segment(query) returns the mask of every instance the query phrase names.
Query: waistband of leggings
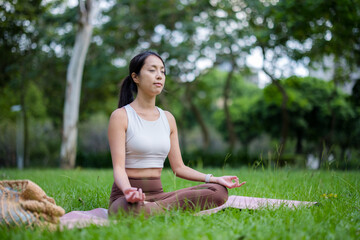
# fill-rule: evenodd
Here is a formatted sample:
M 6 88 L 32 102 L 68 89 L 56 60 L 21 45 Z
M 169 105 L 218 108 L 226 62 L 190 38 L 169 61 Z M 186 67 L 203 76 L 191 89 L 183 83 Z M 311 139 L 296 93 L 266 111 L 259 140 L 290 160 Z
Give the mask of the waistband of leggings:
M 129 180 L 161 180 L 161 178 L 159 177 L 141 177 L 137 178 L 133 177 L 128 177 Z

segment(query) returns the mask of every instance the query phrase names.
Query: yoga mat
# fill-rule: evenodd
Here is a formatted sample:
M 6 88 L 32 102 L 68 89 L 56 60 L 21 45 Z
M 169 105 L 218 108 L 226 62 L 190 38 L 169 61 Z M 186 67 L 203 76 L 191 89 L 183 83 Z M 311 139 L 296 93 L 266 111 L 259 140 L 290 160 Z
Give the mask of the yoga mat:
M 86 227 L 92 224 L 102 226 L 107 225 L 111 222 L 108 219 L 108 210 L 103 208 L 98 208 L 88 211 L 74 211 L 67 213 L 60 218 L 60 229 L 61 229 L 68 228 L 66 229 L 81 228 Z
M 277 208 L 281 206 L 288 207 L 292 209 L 301 206 L 312 206 L 317 204 L 317 202 L 298 201 L 292 200 L 285 200 L 264 198 L 260 198 L 239 196 L 231 195 L 228 199 L 226 203 L 216 208 L 201 211 L 195 214 L 197 216 L 213 214 L 221 210 L 229 207 L 233 208 L 242 209 L 252 209 L 273 208 Z M 102 226 L 107 225 L 111 222 L 108 219 L 108 214 L 107 209 L 101 208 L 97 208 L 89 211 L 73 211 L 68 213 L 64 215 L 60 218 L 60 228 L 63 229 L 81 228 L 86 227 L 92 224 Z
M 201 211 L 195 215 L 212 214 L 229 207 L 240 209 L 250 209 L 273 208 L 277 208 L 281 206 L 290 207 L 288 208 L 294 209 L 299 206 L 310 206 L 318 204 L 315 202 L 300 201 L 292 200 L 285 200 L 277 199 L 261 198 L 239 196 L 231 195 L 226 202 L 226 203 L 216 208 Z

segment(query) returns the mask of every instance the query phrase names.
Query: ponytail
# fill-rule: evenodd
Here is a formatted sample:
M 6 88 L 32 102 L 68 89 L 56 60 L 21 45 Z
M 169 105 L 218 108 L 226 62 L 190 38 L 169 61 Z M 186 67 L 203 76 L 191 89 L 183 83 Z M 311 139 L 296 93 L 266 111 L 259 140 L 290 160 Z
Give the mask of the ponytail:
M 121 85 L 120 94 L 118 105 L 118 108 L 120 108 L 130 103 L 134 100 L 134 94 L 138 93 L 137 92 L 137 86 L 130 75 L 123 80 Z

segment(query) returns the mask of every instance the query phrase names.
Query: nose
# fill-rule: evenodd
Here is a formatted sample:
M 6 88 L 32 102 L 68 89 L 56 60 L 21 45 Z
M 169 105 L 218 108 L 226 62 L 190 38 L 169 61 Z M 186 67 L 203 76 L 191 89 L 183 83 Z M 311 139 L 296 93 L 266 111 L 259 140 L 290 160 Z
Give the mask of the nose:
M 157 78 L 158 79 L 162 79 L 163 78 L 162 73 L 161 71 L 157 71 L 156 79 Z

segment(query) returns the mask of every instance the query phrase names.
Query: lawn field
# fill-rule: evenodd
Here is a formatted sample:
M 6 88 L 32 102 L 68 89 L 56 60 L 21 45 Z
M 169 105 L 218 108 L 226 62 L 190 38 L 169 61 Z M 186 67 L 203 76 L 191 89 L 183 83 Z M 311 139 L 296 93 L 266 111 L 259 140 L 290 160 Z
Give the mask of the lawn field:
M 241 181 L 248 182 L 243 187 L 229 190 L 229 195 L 235 195 L 320 202 L 320 206 L 302 207 L 293 210 L 283 207 L 275 210 L 269 208 L 255 211 L 230 209 L 226 209 L 213 215 L 201 216 L 196 216 L 191 212 L 172 211 L 159 215 L 146 218 L 142 216 L 135 217 L 122 215 L 118 217 L 116 222 L 104 227 L 92 226 L 81 229 L 48 231 L 37 228 L 33 229 L 13 228 L 0 227 L 0 239 L 93 239 L 360 239 L 360 172 L 350 171 L 318 171 L 277 169 L 273 170 L 244 168 L 208 168 L 200 170 L 205 173 L 212 173 L 216 176 L 223 175 L 237 175 Z M 41 186 L 47 194 L 55 199 L 57 204 L 64 208 L 66 212 L 77 210 L 89 210 L 100 207 L 107 208 L 109 196 L 113 180 L 112 169 L 78 169 L 74 170 L 40 169 L 22 170 L 0 169 L 0 180 L 29 179 Z M 164 169 L 162 176 L 163 187 L 165 191 L 171 191 L 181 188 L 192 186 L 198 183 L 176 178 L 170 170 Z

